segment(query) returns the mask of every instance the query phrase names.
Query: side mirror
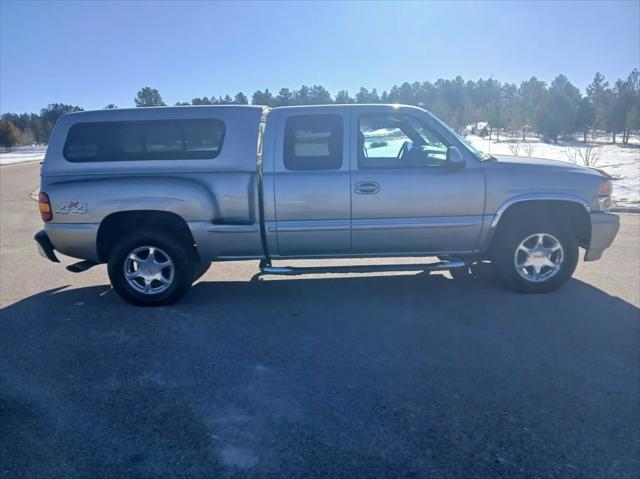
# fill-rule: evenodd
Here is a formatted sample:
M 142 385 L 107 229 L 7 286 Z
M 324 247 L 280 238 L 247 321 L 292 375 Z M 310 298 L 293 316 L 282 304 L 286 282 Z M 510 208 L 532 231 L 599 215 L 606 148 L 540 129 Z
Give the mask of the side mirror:
M 466 163 L 464 158 L 462 154 L 458 148 L 454 146 L 448 148 L 446 158 L 446 164 L 448 169 L 452 171 L 456 171 L 460 170 L 464 168 Z

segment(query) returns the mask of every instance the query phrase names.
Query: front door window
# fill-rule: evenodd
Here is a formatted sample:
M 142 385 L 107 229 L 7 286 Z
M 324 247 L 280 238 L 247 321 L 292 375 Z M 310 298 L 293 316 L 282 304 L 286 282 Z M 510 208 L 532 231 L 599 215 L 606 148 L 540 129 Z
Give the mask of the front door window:
M 359 117 L 359 146 L 358 165 L 360 169 L 373 168 L 414 168 L 443 166 L 446 160 L 447 146 L 418 119 L 407 115 L 393 114 L 366 114 Z

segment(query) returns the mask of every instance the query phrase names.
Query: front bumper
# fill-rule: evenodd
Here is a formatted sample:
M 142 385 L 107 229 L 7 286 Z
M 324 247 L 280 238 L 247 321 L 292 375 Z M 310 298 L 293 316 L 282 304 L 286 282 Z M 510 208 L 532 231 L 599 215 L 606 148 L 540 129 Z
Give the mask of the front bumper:
M 48 259 L 53 262 L 60 262 L 58 258 L 56 257 L 53 246 L 47 234 L 44 230 L 41 230 L 33 237 L 37 244 L 38 250 L 41 256 Z
M 590 214 L 591 224 L 591 239 L 589 247 L 585 254 L 584 261 L 594 261 L 600 259 L 603 253 L 613 242 L 619 229 L 620 224 L 619 217 L 615 214 L 603 212 L 593 212 Z

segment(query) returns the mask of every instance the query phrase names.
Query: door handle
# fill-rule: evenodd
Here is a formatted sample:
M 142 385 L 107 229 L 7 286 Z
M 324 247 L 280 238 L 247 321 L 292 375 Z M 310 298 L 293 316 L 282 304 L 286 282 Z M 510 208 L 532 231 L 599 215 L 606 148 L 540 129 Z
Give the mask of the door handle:
M 357 194 L 374 194 L 378 193 L 379 189 L 379 184 L 376 182 L 359 182 L 355 184 L 354 189 Z

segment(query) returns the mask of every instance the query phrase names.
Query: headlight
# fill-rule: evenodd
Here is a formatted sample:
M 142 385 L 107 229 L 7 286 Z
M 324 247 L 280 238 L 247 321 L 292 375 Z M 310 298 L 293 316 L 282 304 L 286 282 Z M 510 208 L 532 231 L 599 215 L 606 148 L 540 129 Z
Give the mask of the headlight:
M 598 199 L 599 207 L 601 211 L 608 211 L 611 207 L 612 183 L 610 179 L 603 179 L 603 180 L 599 187 L 598 192 Z

